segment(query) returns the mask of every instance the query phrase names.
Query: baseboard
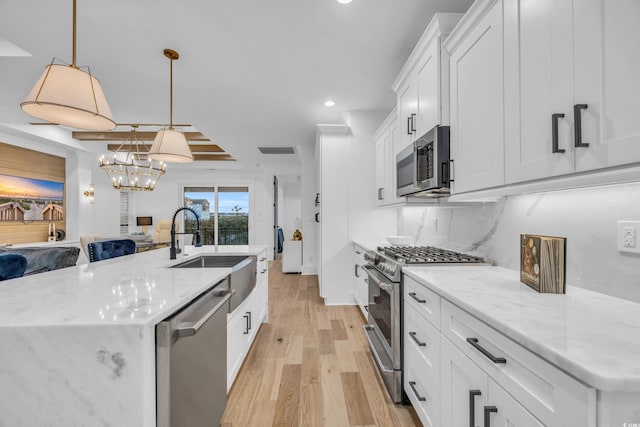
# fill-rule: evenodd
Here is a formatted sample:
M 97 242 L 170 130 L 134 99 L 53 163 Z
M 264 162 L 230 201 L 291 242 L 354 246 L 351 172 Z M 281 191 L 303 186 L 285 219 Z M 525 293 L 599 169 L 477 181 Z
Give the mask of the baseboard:
M 318 270 L 317 266 L 303 266 L 302 269 L 302 275 L 316 275 L 318 274 Z

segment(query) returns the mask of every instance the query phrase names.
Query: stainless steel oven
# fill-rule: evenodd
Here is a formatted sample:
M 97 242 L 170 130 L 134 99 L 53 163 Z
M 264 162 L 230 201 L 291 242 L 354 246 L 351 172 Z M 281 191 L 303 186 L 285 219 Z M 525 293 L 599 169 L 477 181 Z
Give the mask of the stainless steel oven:
M 368 323 L 364 328 L 374 359 L 390 394 L 394 402 L 400 402 L 402 397 L 402 371 L 401 330 L 401 302 L 402 295 L 400 284 L 390 280 L 370 265 L 366 265 L 364 268 L 368 276 L 369 289 L 368 318 Z
M 368 251 L 365 255 L 366 264 L 364 268 L 368 276 L 369 290 L 368 313 L 368 323 L 364 328 L 372 355 L 393 401 L 399 403 L 403 401 L 402 378 L 403 356 L 402 348 L 403 314 L 403 300 L 402 267 L 406 265 L 455 265 L 484 263 L 484 259 L 452 251 L 426 246 L 393 246 L 389 247 L 378 247 L 378 251 Z
M 420 196 L 439 197 L 448 195 L 450 182 L 449 175 L 450 157 L 449 126 L 436 126 L 403 150 L 396 157 L 396 165 L 397 183 L 396 196 L 402 196 L 416 194 Z

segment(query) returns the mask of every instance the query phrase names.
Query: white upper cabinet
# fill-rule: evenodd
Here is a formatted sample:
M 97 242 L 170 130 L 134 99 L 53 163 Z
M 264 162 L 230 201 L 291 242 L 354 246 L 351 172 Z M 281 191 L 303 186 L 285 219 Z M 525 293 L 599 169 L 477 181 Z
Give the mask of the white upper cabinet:
M 528 0 L 505 0 L 504 8 L 505 54 L 505 132 L 507 143 L 505 148 L 506 162 L 506 182 L 510 183 L 542 178 L 569 173 L 574 170 L 572 131 L 572 115 L 573 95 L 572 74 L 573 64 L 571 27 L 565 24 L 571 23 L 571 1 L 542 0 L 533 2 Z
M 515 183 L 640 162 L 640 84 L 636 83 L 640 72 L 640 56 L 634 53 L 640 45 L 640 3 L 636 0 L 605 1 L 601 0 L 562 1 L 550 0 L 504 0 L 504 31 L 505 87 L 506 183 Z
M 404 202 L 404 197 L 396 197 L 396 189 L 395 156 L 397 152 L 397 111 L 394 109 L 375 133 L 374 135 L 376 154 L 376 206 L 387 206 Z
M 584 104 L 589 106 L 581 111 L 581 125 L 582 141 L 590 146 L 576 149 L 576 170 L 581 171 L 640 162 L 640 55 L 638 51 L 640 44 L 640 2 L 636 0 L 582 0 L 573 2 L 573 38 L 575 62 L 574 67 L 575 104 Z
M 392 88 L 397 95 L 398 117 L 396 146 L 401 150 L 437 125 L 449 125 L 449 102 L 448 98 L 449 88 L 448 72 L 449 62 L 448 53 L 442 49 L 442 42 L 461 18 L 463 14 L 439 13 L 434 16 L 409 57 L 392 86 Z
M 504 109 L 502 0 L 476 0 L 444 45 L 451 55 L 450 62 L 450 109 L 451 167 L 452 171 L 451 192 L 458 193 L 504 185 Z

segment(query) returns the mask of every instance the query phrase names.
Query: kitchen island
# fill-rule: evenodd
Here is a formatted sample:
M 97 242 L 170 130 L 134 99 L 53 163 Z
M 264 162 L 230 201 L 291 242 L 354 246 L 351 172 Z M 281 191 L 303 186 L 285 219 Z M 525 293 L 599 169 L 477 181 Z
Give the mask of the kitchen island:
M 3 387 L 0 402 L 0 425 L 14 426 L 25 425 L 87 426 L 100 425 L 123 426 L 156 426 L 155 377 L 155 325 L 187 304 L 230 274 L 231 268 L 168 268 L 198 254 L 236 254 L 257 255 L 265 251 L 265 246 L 206 246 L 199 248 L 187 248 L 187 253 L 170 262 L 168 248 L 68 268 L 3 282 L 0 287 L 0 381 Z

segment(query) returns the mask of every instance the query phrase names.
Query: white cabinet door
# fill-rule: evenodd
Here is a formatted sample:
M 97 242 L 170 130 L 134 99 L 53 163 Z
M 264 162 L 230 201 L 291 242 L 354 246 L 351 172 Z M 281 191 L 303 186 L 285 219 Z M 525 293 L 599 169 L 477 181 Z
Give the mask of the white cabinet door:
M 245 320 L 243 316 L 244 312 L 237 310 L 228 316 L 227 329 L 227 391 L 230 389 L 243 362 L 247 346 L 246 334 L 244 334 L 245 328 Z
M 451 74 L 451 155 L 453 162 L 453 172 L 452 193 L 458 193 L 504 185 L 504 173 L 503 58 L 502 0 L 498 0 L 493 5 L 464 39 L 451 52 L 450 66 Z
M 544 424 L 539 421 L 493 380 L 489 378 L 488 389 L 488 405 L 482 407 L 484 422 L 484 427 L 544 427 Z M 562 427 L 573 425 L 571 423 Z
M 587 108 L 580 111 L 582 140 L 590 146 L 576 149 L 576 169 L 582 171 L 631 163 L 640 162 L 640 86 L 638 80 L 640 73 L 640 55 L 638 51 L 640 44 L 640 3 L 636 0 L 581 0 L 574 2 L 575 88 L 575 104 L 587 104 Z
M 438 36 L 430 43 L 417 66 L 417 110 L 416 137 L 421 136 L 435 126 L 441 124 L 441 117 L 440 110 L 441 106 L 440 87 L 440 77 L 439 73 L 440 65 L 440 37 Z
M 574 171 L 574 151 L 572 135 L 573 113 L 573 95 L 572 72 L 573 68 L 572 23 L 572 2 L 568 0 L 509 0 L 504 3 L 505 114 L 505 172 L 506 183 L 513 183 L 570 173 Z M 557 129 L 554 136 L 554 113 Z
M 376 156 L 376 205 L 381 206 L 385 205 L 386 187 L 387 180 L 386 175 L 387 166 L 386 152 L 385 133 L 376 142 L 375 148 Z
M 398 141 L 401 147 L 403 148 L 411 144 L 416 137 L 417 127 L 416 129 L 417 120 L 418 103 L 416 85 L 413 78 L 410 78 L 408 82 L 401 87 L 398 93 L 398 134 Z
M 441 358 L 442 422 L 443 427 L 478 426 L 482 425 L 483 408 L 487 401 L 487 385 L 488 377 L 483 371 L 447 339 L 442 337 L 441 349 L 442 353 Z

